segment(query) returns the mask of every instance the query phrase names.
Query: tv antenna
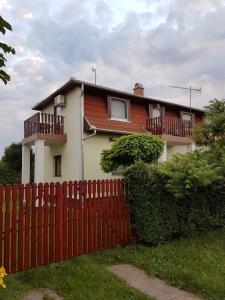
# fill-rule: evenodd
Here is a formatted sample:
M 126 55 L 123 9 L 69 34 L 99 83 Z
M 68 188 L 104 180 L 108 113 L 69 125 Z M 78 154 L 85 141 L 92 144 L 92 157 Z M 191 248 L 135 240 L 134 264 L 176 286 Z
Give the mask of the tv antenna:
M 189 99 L 190 111 L 190 115 L 192 111 L 192 92 L 196 92 L 201 94 L 202 90 L 200 86 L 200 88 L 192 88 L 191 84 L 189 87 L 172 86 L 170 86 L 168 87 L 173 88 L 185 90 L 187 90 L 189 91 Z
M 94 72 L 94 78 L 95 84 L 96 86 L 97 76 L 96 71 L 96 67 L 92 66 L 92 72 Z

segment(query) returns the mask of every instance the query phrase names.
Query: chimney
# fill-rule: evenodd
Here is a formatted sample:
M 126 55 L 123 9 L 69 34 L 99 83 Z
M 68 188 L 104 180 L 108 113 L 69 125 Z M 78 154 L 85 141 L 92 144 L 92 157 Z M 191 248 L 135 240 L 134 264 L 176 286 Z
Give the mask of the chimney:
M 132 90 L 134 90 L 134 94 L 138 96 L 144 96 L 144 89 L 142 84 L 140 83 L 135 83 L 134 89 Z

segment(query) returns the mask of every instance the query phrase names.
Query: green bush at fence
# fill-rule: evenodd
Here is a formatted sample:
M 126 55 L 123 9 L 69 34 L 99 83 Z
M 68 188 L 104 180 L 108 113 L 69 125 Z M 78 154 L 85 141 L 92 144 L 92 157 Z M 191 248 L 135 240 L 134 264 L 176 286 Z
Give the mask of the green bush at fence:
M 170 161 L 164 164 L 157 166 L 148 166 L 141 162 L 136 163 L 127 170 L 125 174 L 125 178 L 126 190 L 131 210 L 133 225 L 137 232 L 138 238 L 143 241 L 155 245 L 176 238 L 195 234 L 219 227 L 225 226 L 225 180 L 216 167 L 207 162 L 207 155 L 199 152 L 192 153 L 181 156 L 176 156 Z

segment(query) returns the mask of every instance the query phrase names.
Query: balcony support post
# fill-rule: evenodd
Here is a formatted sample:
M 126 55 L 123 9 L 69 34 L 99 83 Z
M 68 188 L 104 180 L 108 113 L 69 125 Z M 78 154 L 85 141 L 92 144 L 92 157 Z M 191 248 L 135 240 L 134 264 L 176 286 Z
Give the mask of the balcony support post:
M 167 152 L 167 143 L 168 142 L 164 141 L 164 147 L 163 152 L 160 158 L 159 157 L 159 162 L 163 162 L 167 161 L 168 157 Z
M 35 183 L 45 182 L 44 181 L 44 142 L 46 141 L 42 140 L 36 140 L 35 143 L 35 158 L 34 175 L 34 179 Z
M 30 183 L 30 145 L 22 145 L 22 183 L 25 184 Z

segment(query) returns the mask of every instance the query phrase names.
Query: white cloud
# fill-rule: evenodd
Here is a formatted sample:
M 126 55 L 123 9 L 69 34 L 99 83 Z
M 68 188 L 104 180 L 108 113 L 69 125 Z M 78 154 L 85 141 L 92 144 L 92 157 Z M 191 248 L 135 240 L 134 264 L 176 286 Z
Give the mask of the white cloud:
M 13 32 L 3 38 L 17 49 L 16 57 L 8 56 L 8 68 L 13 80 L 5 87 L 0 82 L 0 102 L 1 106 L 0 119 L 0 155 L 4 146 L 13 141 L 21 139 L 23 134 L 23 119 L 32 114 L 30 107 L 36 102 L 43 98 L 73 75 L 81 79 L 93 81 L 92 64 L 97 64 L 97 79 L 99 83 L 122 89 L 131 91 L 135 82 L 140 80 L 145 85 L 145 94 L 169 99 L 182 104 L 188 104 L 188 95 L 181 91 L 168 88 L 171 84 L 202 87 L 203 94 L 193 96 L 193 105 L 198 106 L 206 105 L 209 99 L 216 97 L 224 99 L 225 89 L 224 61 L 225 41 L 225 30 L 223 25 L 225 16 L 224 0 L 126 0 L 118 2 L 110 0 L 81 0 L 54 1 L 54 5 L 44 0 L 0 0 L 0 11 L 4 9 L 4 16 L 13 24 Z

